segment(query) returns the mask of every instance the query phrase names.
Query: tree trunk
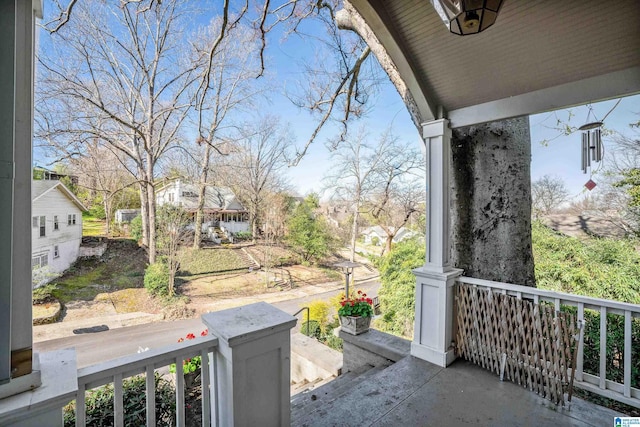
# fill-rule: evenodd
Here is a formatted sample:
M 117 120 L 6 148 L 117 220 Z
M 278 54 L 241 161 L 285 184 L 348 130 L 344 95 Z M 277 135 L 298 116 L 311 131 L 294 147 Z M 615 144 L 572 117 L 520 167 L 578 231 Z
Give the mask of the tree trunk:
M 359 210 L 360 208 L 359 203 L 356 203 L 356 207 L 354 210 L 351 238 L 351 242 L 350 261 L 354 263 L 355 257 L 356 242 L 358 231 Z
M 193 248 L 197 250 L 200 246 L 202 238 L 202 225 L 204 221 L 204 210 L 206 190 L 210 160 L 211 150 L 211 145 L 205 141 L 205 153 L 204 151 L 201 167 L 199 187 L 198 205 L 196 213 L 194 239 Z
M 528 286 L 535 286 L 535 281 L 531 237 L 531 191 L 530 172 L 531 152 L 528 116 L 454 130 L 452 138 L 452 170 L 453 192 L 452 231 L 454 244 L 452 258 L 455 266 L 462 269 L 467 276 Z
M 103 194 L 103 205 L 105 213 L 106 221 L 105 228 L 106 226 L 105 232 L 107 236 L 110 236 L 111 229 L 110 227 L 110 223 L 112 212 L 111 213 L 112 207 L 112 199 L 110 194 L 109 196 L 106 192 L 104 193 Z
M 155 187 L 153 181 L 153 168 L 151 165 L 147 171 L 146 179 L 147 179 L 146 187 L 148 211 L 148 228 L 149 238 L 148 249 L 149 263 L 153 264 L 156 260 L 156 212 Z
M 141 207 L 141 211 L 142 245 L 147 248 L 149 244 L 149 239 L 148 214 L 149 210 L 147 193 L 145 181 L 139 183 L 139 188 Z M 141 174 L 140 177 L 145 176 Z

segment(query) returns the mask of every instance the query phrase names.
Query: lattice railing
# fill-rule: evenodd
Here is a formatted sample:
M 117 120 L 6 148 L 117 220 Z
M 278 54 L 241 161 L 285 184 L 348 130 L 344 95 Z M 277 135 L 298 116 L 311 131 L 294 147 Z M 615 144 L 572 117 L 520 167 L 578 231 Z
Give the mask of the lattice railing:
M 457 280 L 458 286 L 472 286 L 480 289 L 489 290 L 494 294 L 508 295 L 516 299 L 527 300 L 542 306 L 553 307 L 554 311 L 566 312 L 574 314 L 579 325 L 582 325 L 576 355 L 575 374 L 575 385 L 582 389 L 635 407 L 640 408 L 640 305 L 563 293 L 522 286 L 467 277 L 461 277 Z
M 556 312 L 553 306 L 538 304 L 511 296 L 470 285 L 459 284 L 456 295 L 457 313 L 457 354 L 462 357 L 500 375 L 501 379 L 507 379 L 533 391 L 557 404 L 564 403 L 565 392 L 571 398 L 574 368 L 576 360 L 579 333 L 574 316 L 570 313 Z

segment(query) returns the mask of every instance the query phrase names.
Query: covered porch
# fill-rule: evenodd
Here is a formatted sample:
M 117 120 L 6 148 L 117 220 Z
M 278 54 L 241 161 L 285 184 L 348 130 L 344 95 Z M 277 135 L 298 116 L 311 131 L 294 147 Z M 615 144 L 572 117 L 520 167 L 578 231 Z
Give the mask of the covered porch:
M 391 405 L 385 406 L 388 396 L 405 388 L 366 391 L 359 400 L 352 396 L 342 400 L 351 413 L 357 413 L 364 399 L 378 411 L 367 419 L 379 425 L 395 425 L 400 420 L 423 424 L 456 421 L 487 425 L 501 424 L 540 425 L 539 416 L 549 424 L 590 425 L 591 406 L 576 405 L 568 412 L 554 409 L 521 387 L 497 382 L 496 377 L 455 360 L 457 356 L 454 302 L 457 288 L 465 284 L 536 301 L 548 301 L 558 309 L 564 305 L 575 306 L 579 317 L 586 308 L 600 312 L 600 351 L 597 372 L 583 370 L 579 349 L 575 375 L 577 385 L 637 407 L 640 391 L 632 385 L 631 365 L 637 362 L 637 353 L 632 353 L 632 322 L 640 316 L 637 306 L 540 291 L 515 285 L 465 278 L 451 261 L 450 247 L 466 243 L 451 240 L 450 219 L 451 129 L 640 92 L 640 29 L 632 18 L 640 16 L 640 5 L 636 0 L 584 1 L 505 2 L 496 24 L 481 35 L 460 37 L 448 34 L 430 3 L 406 0 L 390 2 L 354 0 L 344 6 L 352 17 L 362 16 L 369 32 L 362 36 L 385 48 L 378 56 L 395 70 L 398 88 L 423 136 L 427 165 L 427 254 L 424 266 L 417 270 L 415 331 L 409 357 L 396 365 L 394 377 L 415 384 L 411 394 L 396 393 Z M 30 265 L 20 254 L 30 253 L 30 242 L 20 237 L 29 234 L 33 53 L 33 31 L 40 4 L 15 0 L 3 8 L 0 40 L 4 59 L 0 73 L 0 81 L 10 95 L 0 102 L 2 125 L 0 199 L 0 232 L 9 237 L 1 242 L 0 325 L 0 425 L 62 425 L 61 407 L 76 397 L 81 402 L 86 389 L 105 383 L 115 383 L 115 425 L 122 425 L 123 407 L 122 378 L 145 372 L 149 407 L 153 409 L 153 371 L 175 362 L 179 367 L 184 359 L 199 354 L 203 360 L 203 382 L 212 386 L 203 401 L 204 425 L 239 425 L 253 421 L 266 425 L 287 425 L 290 420 L 287 371 L 289 345 L 285 334 L 295 321 L 263 307 L 262 316 L 239 322 L 242 313 L 212 337 L 195 341 L 187 347 L 168 346 L 148 354 L 134 355 L 78 371 L 73 351 L 32 355 Z M 623 377 L 620 382 L 607 378 L 607 314 L 621 315 L 624 319 Z M 177 425 L 184 425 L 184 397 L 180 375 L 176 376 Z M 278 332 L 278 346 L 273 346 L 264 339 Z M 242 359 L 234 359 L 233 346 L 243 347 Z M 394 387 L 381 376 L 379 385 Z M 591 423 L 599 426 L 609 413 Z M 154 425 L 153 417 L 147 417 L 147 425 Z M 603 54 L 594 60 L 593 51 Z M 83 425 L 81 413 L 76 425 Z

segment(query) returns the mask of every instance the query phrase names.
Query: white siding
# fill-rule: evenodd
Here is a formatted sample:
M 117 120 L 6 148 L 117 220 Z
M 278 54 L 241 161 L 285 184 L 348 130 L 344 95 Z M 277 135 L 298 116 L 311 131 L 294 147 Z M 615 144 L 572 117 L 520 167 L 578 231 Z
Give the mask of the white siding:
M 46 216 L 45 237 L 40 237 L 40 227 L 32 227 L 32 257 L 37 255 L 48 254 L 48 268 L 51 273 L 60 273 L 67 269 L 77 259 L 82 236 L 82 212 L 78 206 L 57 189 L 52 189 L 32 203 L 32 217 Z M 76 221 L 75 225 L 68 225 L 68 215 L 75 215 Z M 54 229 L 54 216 L 58 216 L 58 230 Z M 54 259 L 54 246 L 58 246 L 59 256 Z

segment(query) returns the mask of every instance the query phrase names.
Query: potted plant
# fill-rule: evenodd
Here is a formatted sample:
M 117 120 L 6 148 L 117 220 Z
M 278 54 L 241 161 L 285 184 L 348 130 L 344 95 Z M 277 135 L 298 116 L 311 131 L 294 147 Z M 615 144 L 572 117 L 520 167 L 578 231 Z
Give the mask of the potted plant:
M 341 305 L 338 311 L 341 327 L 344 332 L 354 335 L 358 335 L 368 331 L 373 313 L 372 299 L 368 298 L 367 295 L 358 289 L 357 295 L 352 298 L 343 297 L 340 303 Z
M 185 381 L 185 388 L 189 389 L 199 384 L 201 372 L 201 356 L 194 356 L 194 357 L 183 360 L 183 373 Z M 176 365 L 172 363 L 169 367 L 170 373 L 176 373 Z M 196 338 L 193 333 L 186 334 L 186 340 L 191 340 Z M 200 336 L 208 336 L 208 329 L 201 332 Z M 177 342 L 184 342 L 185 338 L 180 337 Z

